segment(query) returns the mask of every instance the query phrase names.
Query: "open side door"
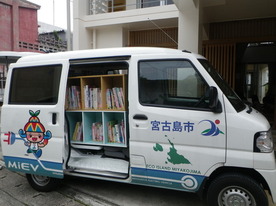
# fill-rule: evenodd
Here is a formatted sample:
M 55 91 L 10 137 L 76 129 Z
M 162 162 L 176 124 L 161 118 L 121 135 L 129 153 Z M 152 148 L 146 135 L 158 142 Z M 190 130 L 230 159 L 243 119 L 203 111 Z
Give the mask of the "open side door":
M 11 170 L 27 173 L 52 177 L 59 178 L 63 177 L 64 118 L 64 109 L 65 97 L 66 79 L 68 71 L 68 61 L 46 61 L 48 62 L 38 64 L 34 63 L 30 64 L 22 63 L 13 65 L 8 74 L 5 95 L 1 115 L 1 143 L 4 160 L 7 168 Z

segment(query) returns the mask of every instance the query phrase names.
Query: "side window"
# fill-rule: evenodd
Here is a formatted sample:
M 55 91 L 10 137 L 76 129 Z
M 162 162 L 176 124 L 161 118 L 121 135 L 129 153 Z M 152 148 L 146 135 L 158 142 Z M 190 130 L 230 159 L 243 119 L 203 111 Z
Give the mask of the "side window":
M 164 60 L 160 61 L 143 61 L 139 62 L 139 99 L 141 104 L 146 105 L 152 106 L 196 108 L 208 108 L 208 86 L 191 63 L 186 60 Z
M 9 99 L 9 104 L 56 104 L 58 100 L 59 88 L 61 73 L 62 69 L 62 65 L 51 65 L 49 66 L 43 66 L 24 68 L 17 68 L 13 69 L 12 77 L 11 81 Z

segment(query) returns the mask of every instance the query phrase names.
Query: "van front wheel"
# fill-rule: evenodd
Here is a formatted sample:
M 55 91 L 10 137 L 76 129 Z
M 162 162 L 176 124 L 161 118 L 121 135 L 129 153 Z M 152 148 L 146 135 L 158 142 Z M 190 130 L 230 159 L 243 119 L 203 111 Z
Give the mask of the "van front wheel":
M 61 180 L 59 179 L 49 177 L 45 176 L 30 174 L 26 174 L 26 178 L 27 178 L 29 184 L 30 184 L 32 188 L 38 191 L 44 192 L 48 192 L 54 190 L 61 182 Z
M 234 206 L 238 205 L 243 206 L 257 206 L 261 205 L 264 206 L 268 206 L 268 202 L 267 197 L 262 187 L 254 180 L 246 176 L 238 174 L 225 174 L 217 178 L 211 183 L 207 193 L 207 199 L 208 205 L 213 206 Z

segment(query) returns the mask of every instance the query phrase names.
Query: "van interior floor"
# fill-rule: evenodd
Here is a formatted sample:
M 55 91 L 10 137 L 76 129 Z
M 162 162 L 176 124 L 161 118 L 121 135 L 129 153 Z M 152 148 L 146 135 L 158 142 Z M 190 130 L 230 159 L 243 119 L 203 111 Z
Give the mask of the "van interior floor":
M 104 176 L 108 176 L 118 178 L 127 178 L 128 176 L 129 165 L 129 161 L 121 159 L 115 158 L 105 157 L 104 155 L 98 154 L 85 154 L 81 153 L 76 150 L 72 149 L 71 151 L 71 155 L 70 159 L 68 163 L 69 168 L 72 169 L 72 172 L 80 173 L 97 175 Z

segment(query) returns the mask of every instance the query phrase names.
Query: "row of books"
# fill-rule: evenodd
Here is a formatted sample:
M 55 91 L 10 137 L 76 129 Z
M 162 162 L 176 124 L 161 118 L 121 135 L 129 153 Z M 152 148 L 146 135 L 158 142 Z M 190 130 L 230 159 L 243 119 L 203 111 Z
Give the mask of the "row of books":
M 125 142 L 125 124 L 123 120 L 122 121 L 118 123 L 117 119 L 112 121 L 110 121 L 107 123 L 108 133 L 107 131 L 108 138 L 107 142 L 110 143 L 117 143 L 124 144 Z M 92 141 L 99 142 L 103 142 L 103 127 L 102 122 L 95 122 L 93 123 L 92 124 L 92 128 L 91 130 L 92 134 Z M 73 141 L 83 141 L 83 129 L 82 122 L 77 122 L 75 126 L 74 132 L 72 138 Z
M 75 126 L 74 132 L 72 138 L 73 141 L 83 141 L 83 131 L 82 122 L 77 122 Z
M 67 88 L 66 95 L 66 102 L 68 109 L 80 109 L 81 107 L 81 102 L 80 87 L 78 86 L 71 86 Z
M 111 143 L 119 143 L 124 144 L 125 142 L 125 125 L 123 119 L 119 124 L 118 121 L 114 120 L 115 121 L 109 121 L 108 124 L 108 142 Z
M 84 88 L 84 103 L 85 109 L 101 109 L 102 107 L 102 102 L 101 89 L 96 87 L 92 87 L 88 85 L 85 85 Z
M 123 109 L 125 104 L 124 101 L 124 95 L 122 87 L 114 87 L 114 88 L 106 90 L 106 100 L 107 108 L 110 109 Z
M 102 109 L 102 100 L 101 89 L 96 87 L 92 87 L 88 85 L 85 85 L 83 89 L 84 95 L 84 105 L 85 109 Z M 106 105 L 107 109 L 124 109 L 125 105 L 125 100 L 124 96 L 123 89 L 122 87 L 114 87 L 106 90 Z M 74 86 L 74 85 L 67 88 L 66 99 L 66 108 L 71 109 L 81 109 L 82 107 L 81 94 L 80 90 L 80 86 Z

